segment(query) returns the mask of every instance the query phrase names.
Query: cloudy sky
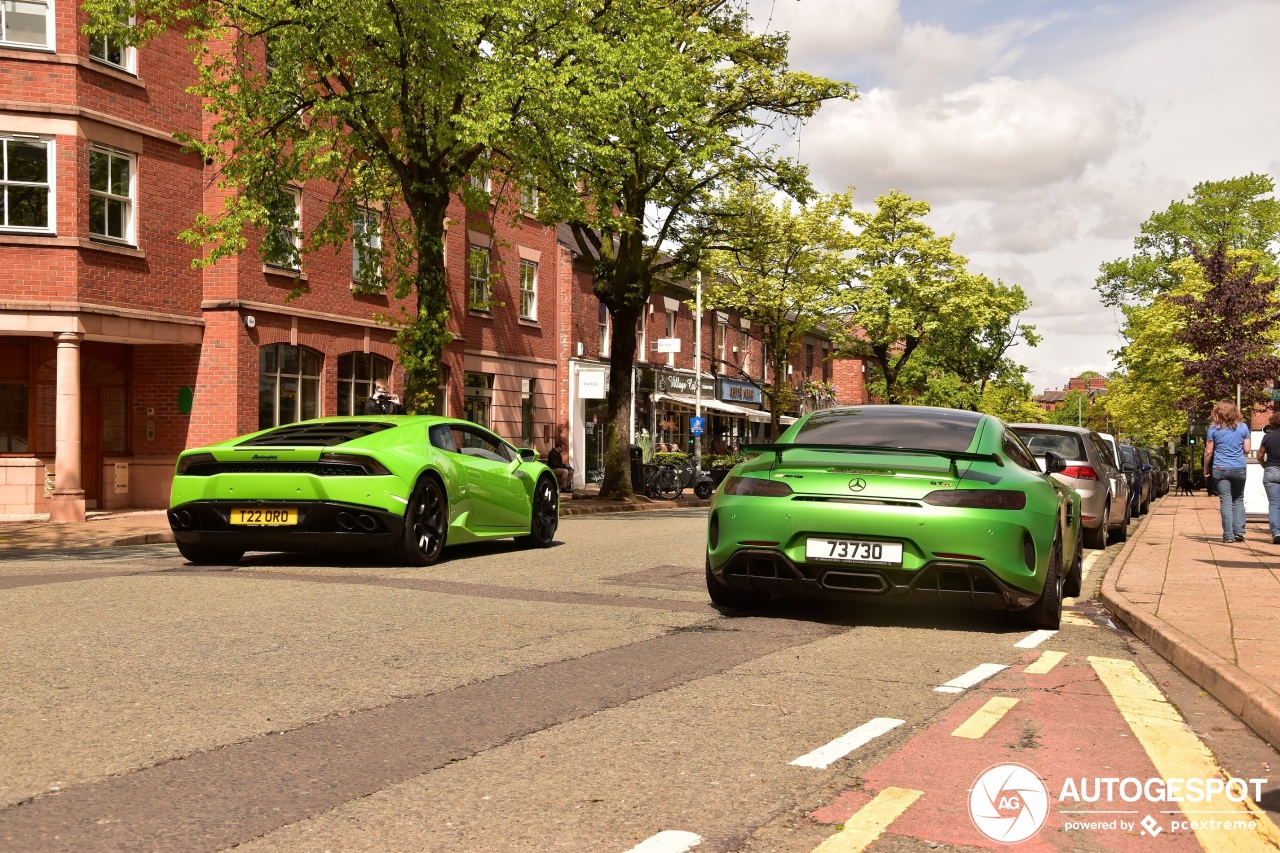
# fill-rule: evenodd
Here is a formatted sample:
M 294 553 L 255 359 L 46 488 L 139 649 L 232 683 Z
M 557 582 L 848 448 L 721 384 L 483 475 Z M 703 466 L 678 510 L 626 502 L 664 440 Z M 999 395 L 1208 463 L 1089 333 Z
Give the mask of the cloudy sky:
M 791 32 L 791 65 L 857 84 L 860 97 L 853 103 L 830 104 L 786 143 L 810 168 L 821 191 L 854 188 L 860 207 L 873 208 L 875 196 L 896 188 L 933 204 L 929 224 L 940 233 L 953 233 L 972 270 L 1023 286 L 1035 304 L 1026 317 L 1046 338 L 1037 348 L 1016 351 L 1037 391 L 1058 388 L 1084 369 L 1108 371 L 1119 343 L 1117 313 L 1102 306 L 1092 288 L 1101 262 L 1129 255 L 1140 223 L 1200 183 L 1257 172 L 1280 176 L 1280 49 L 1280 0 L 750 0 L 757 27 Z

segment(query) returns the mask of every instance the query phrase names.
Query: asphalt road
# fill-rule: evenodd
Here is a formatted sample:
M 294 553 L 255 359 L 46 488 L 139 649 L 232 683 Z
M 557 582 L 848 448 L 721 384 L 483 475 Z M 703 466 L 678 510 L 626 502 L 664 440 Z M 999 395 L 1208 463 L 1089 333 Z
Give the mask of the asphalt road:
M 761 614 L 722 614 L 708 604 L 701 576 L 705 509 L 566 519 L 553 549 L 530 552 L 505 543 L 455 549 L 435 568 L 404 570 L 356 560 L 252 555 L 230 570 L 189 567 L 171 545 L 4 555 L 0 568 L 0 835 L 0 848 L 219 850 L 627 851 L 649 839 L 653 850 L 684 850 L 696 835 L 701 851 L 810 851 L 855 822 L 855 815 L 885 788 L 914 790 L 918 797 L 868 850 L 991 849 L 964 805 L 977 772 L 999 762 L 1023 763 L 1058 785 L 1061 775 L 1159 776 L 1137 728 L 1126 721 L 1096 659 L 1135 667 L 1167 696 L 1232 776 L 1265 777 L 1277 757 L 1229 715 L 1107 620 L 1088 599 L 1110 555 L 1095 556 L 1082 600 L 1061 632 L 1031 645 L 1030 631 L 998 615 L 791 602 Z M 1199 835 L 1070 831 L 1056 812 L 1025 849 L 1214 849 Z M 984 738 L 958 738 L 952 733 L 994 697 L 1015 703 Z M 853 731 L 882 730 L 858 746 L 812 753 Z M 1047 674 L 1024 672 L 1049 648 L 1065 655 Z M 1261 790 L 1262 806 L 1274 810 L 1280 799 L 1270 781 Z M 944 693 L 936 689 L 975 670 L 970 684 Z

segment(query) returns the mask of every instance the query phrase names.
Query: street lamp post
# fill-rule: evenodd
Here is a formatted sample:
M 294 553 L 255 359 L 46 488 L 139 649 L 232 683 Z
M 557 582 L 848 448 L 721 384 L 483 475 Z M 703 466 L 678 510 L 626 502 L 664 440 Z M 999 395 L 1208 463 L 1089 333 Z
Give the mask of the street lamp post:
M 702 342 L 701 334 L 702 322 L 702 309 L 701 305 L 702 287 L 702 273 L 699 269 L 696 273 L 695 306 L 695 354 L 694 359 L 695 377 L 695 418 L 701 418 L 701 364 Z M 701 471 L 702 444 L 702 433 L 694 435 L 694 469 Z

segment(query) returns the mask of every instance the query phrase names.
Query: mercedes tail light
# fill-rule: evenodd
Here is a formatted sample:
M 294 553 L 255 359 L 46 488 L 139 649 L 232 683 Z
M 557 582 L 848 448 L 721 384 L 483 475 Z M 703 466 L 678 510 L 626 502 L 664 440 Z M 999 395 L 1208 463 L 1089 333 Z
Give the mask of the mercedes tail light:
M 931 492 L 922 499 L 928 505 L 964 508 L 1006 510 L 1023 510 L 1026 505 L 1026 494 L 1021 491 L 981 489 L 946 489 Z
M 787 484 L 782 482 L 752 477 L 727 477 L 724 483 L 724 494 L 729 495 L 784 497 L 792 495 L 793 491 Z

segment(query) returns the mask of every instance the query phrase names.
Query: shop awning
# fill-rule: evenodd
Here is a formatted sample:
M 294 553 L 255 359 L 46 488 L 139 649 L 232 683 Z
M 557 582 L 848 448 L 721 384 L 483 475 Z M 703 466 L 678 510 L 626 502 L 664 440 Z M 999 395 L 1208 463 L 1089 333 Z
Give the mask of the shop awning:
M 739 406 L 721 401 L 713 398 L 706 398 L 701 401 L 701 408 L 706 411 L 738 417 L 742 417 L 755 422 L 770 422 L 770 413 L 766 411 Z M 695 409 L 695 398 L 691 396 L 658 392 L 653 395 L 655 402 L 669 401 Z M 796 419 L 785 415 L 780 415 L 780 423 L 787 424 L 794 423 Z

